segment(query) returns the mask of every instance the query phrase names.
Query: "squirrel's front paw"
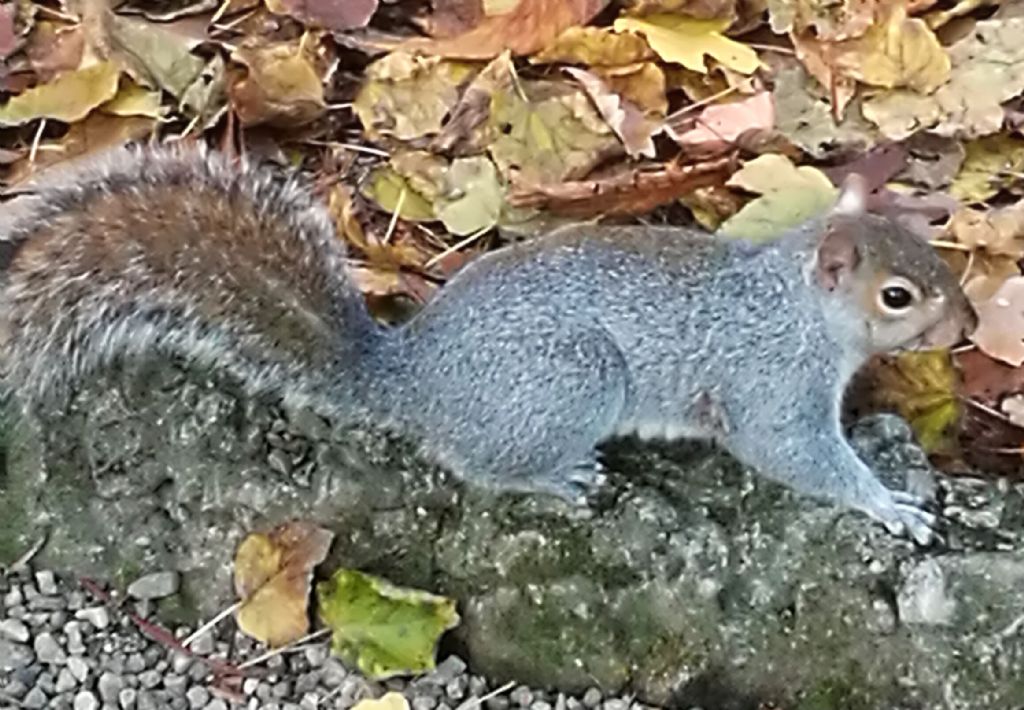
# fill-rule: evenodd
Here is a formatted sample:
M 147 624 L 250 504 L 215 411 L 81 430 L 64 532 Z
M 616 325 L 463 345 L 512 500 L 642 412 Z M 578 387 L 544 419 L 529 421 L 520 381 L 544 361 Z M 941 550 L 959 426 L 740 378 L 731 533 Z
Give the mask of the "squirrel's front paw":
M 589 499 L 603 486 L 607 479 L 602 464 L 595 460 L 580 463 L 554 472 L 543 478 L 531 481 L 531 488 L 539 492 L 545 492 L 559 497 L 576 506 L 584 508 L 588 507 Z
M 868 510 L 870 514 L 884 524 L 893 535 L 907 535 L 920 545 L 927 545 L 934 539 L 937 517 L 924 508 L 924 500 L 906 492 L 886 490 L 887 500 Z

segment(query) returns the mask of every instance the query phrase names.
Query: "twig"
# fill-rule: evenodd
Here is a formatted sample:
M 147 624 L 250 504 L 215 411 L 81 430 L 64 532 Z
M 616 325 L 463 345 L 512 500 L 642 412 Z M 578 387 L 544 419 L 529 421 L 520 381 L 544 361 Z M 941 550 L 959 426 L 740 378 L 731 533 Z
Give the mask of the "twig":
M 458 706 L 455 710 L 470 710 L 499 695 L 507 691 L 516 685 L 516 681 L 510 681 L 505 684 L 491 691 L 484 695 L 477 698 L 470 698 Z
M 236 611 L 240 607 L 242 602 L 238 601 L 220 612 L 209 621 L 201 626 L 193 633 L 181 642 L 182 646 L 187 648 L 200 637 L 219 623 L 223 619 Z
M 43 132 L 47 124 L 47 118 L 42 118 L 35 134 L 31 146 L 28 158 L 30 164 L 34 164 L 35 162 L 41 141 Z
M 398 197 L 397 203 L 393 212 L 387 229 L 383 239 L 383 244 L 388 244 L 396 228 L 400 213 L 405 201 L 408 190 L 404 185 Z
M 324 636 L 331 632 L 331 628 L 324 628 L 312 633 L 285 646 L 271 650 L 257 657 L 244 662 L 237 667 L 241 670 L 243 670 L 263 662 L 275 656 L 295 650 L 301 650 L 300 645 Z
M 48 538 L 48 534 L 44 534 L 20 557 L 10 565 L 9 570 L 14 571 L 18 571 L 25 568 L 29 562 L 40 550 L 45 544 Z
M 429 259 L 424 265 L 425 269 L 430 268 L 448 256 L 461 250 L 491 230 L 490 225 L 479 229 L 456 244 L 446 249 L 442 252 Z

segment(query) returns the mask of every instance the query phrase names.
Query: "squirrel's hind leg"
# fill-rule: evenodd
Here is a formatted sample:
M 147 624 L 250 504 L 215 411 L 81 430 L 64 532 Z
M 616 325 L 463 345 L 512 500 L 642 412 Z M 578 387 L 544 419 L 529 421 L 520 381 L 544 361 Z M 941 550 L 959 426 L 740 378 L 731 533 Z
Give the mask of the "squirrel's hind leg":
M 453 447 L 459 452 L 467 478 L 497 489 L 550 493 L 579 505 L 605 481 L 595 447 L 615 431 L 625 406 L 628 382 L 626 363 L 616 344 L 603 331 L 593 328 L 575 328 L 549 339 L 530 335 L 514 346 L 506 341 L 501 348 L 515 347 L 523 352 L 506 353 L 505 361 L 510 363 L 500 379 L 489 383 L 487 398 L 502 410 L 501 418 L 477 418 L 475 427 Z

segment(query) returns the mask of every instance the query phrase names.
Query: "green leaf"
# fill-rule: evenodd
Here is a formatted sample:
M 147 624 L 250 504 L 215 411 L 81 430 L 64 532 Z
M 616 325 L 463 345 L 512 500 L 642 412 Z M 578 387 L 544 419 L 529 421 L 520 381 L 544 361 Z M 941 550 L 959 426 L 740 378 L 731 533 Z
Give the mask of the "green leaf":
M 387 164 L 375 169 L 368 182 L 364 184 L 361 190 L 363 195 L 377 203 L 384 211 L 393 214 L 397 211 L 402 219 L 414 221 L 429 221 L 437 219 L 431 202 L 412 187 L 408 180 Z
M 453 199 L 438 204 L 438 216 L 452 234 L 466 236 L 494 226 L 500 217 L 504 201 L 504 195 L 494 164 L 484 156 L 456 159 L 448 170 L 445 181 L 448 188 L 446 195 L 455 195 Z
M 317 585 L 320 618 L 332 629 L 332 651 L 346 663 L 355 666 L 370 678 L 381 679 L 396 675 L 423 673 L 433 669 L 437 642 L 442 633 L 460 623 L 454 600 L 413 589 L 396 587 L 385 580 L 353 570 L 340 569 L 328 580 Z

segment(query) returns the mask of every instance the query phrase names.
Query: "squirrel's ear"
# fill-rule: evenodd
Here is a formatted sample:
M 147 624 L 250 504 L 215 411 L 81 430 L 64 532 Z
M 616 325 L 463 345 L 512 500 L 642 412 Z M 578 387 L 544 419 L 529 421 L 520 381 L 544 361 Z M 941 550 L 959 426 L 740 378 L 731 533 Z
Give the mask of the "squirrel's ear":
M 863 176 L 852 172 L 843 182 L 838 198 L 831 210 L 831 214 L 858 215 L 865 213 L 868 194 L 867 184 Z
M 823 288 L 829 291 L 834 290 L 847 279 L 860 263 L 860 253 L 855 232 L 848 225 L 838 224 L 825 225 L 825 233 L 818 246 L 814 272 L 817 283 Z

